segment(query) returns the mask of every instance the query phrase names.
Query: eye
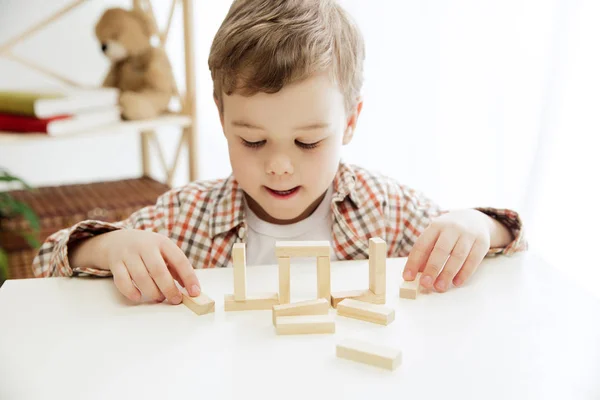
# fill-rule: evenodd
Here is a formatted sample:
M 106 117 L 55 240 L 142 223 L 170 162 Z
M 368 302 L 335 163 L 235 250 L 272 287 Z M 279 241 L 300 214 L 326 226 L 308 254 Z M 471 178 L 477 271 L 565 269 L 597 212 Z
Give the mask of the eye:
M 312 143 L 304 143 L 297 140 L 295 142 L 297 146 L 301 147 L 299 148 L 307 149 L 307 150 L 316 148 L 320 143 L 320 141 Z
M 254 149 L 262 147 L 266 142 L 266 140 L 264 140 L 253 142 L 246 141 L 245 139 L 241 139 L 244 146 L 251 148 L 255 148 Z

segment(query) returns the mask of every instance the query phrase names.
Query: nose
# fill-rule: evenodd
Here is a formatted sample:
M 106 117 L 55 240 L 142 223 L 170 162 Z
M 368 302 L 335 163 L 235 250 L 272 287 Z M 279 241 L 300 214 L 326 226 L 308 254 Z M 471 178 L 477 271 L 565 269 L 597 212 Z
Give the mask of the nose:
M 268 175 L 275 175 L 279 176 L 290 175 L 294 173 L 293 166 L 291 160 L 287 156 L 279 154 L 280 155 L 276 155 L 269 160 L 266 165 L 266 171 Z
M 103 53 L 105 53 L 107 49 L 107 44 L 103 43 L 102 42 L 101 49 Z

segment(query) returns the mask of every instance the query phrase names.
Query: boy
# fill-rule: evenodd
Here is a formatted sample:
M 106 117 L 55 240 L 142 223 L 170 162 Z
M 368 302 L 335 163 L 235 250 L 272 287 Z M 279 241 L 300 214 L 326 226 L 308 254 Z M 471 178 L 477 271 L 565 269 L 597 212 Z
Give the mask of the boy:
M 207 182 L 195 182 L 170 190 L 159 198 L 154 206 L 143 208 L 119 223 L 85 221 L 51 235 L 42 246 L 33 266 L 36 276 L 71 276 L 83 273 L 101 276 L 112 276 L 119 291 L 133 301 L 139 301 L 143 295 L 160 302 L 181 303 L 181 295 L 174 282 L 174 278 L 193 296 L 200 294 L 200 284 L 192 269 L 230 266 L 233 243 L 246 242 L 248 265 L 273 263 L 275 240 L 328 240 L 333 244 L 333 259 L 364 259 L 368 257 L 368 239 L 377 236 L 386 240 L 389 257 L 409 257 L 402 277 L 412 281 L 418 271 L 422 271 L 421 286 L 443 292 L 452 284 L 459 286 L 471 276 L 486 254 L 511 254 L 526 248 L 519 216 L 513 211 L 487 208 L 444 212 L 424 196 L 385 177 L 341 162 L 341 147 L 351 142 L 362 107 L 360 95 L 364 52 L 361 34 L 344 10 L 332 0 L 235 0 L 215 37 L 209 59 L 214 86 L 214 97 L 229 150 L 232 175 L 226 179 Z

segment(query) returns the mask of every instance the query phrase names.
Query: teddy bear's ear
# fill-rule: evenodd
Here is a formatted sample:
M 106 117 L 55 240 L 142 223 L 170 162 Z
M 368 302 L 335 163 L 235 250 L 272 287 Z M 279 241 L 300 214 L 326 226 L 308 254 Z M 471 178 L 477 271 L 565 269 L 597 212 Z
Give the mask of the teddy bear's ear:
M 149 37 L 155 34 L 153 25 L 151 20 L 149 16 L 141 9 L 135 8 L 130 11 L 132 16 L 134 16 L 141 24 L 144 30 L 144 33 Z

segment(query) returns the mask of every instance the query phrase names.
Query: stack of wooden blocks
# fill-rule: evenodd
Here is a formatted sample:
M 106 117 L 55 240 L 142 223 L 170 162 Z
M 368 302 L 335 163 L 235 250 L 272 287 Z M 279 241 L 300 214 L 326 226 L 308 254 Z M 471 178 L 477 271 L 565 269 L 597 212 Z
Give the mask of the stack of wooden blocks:
M 330 251 L 332 250 L 328 241 L 276 241 L 275 252 L 278 261 L 279 283 L 279 293 L 248 294 L 246 284 L 246 261 L 245 246 L 242 242 L 235 244 L 232 251 L 234 283 L 233 294 L 224 295 L 224 311 L 272 310 L 272 322 L 277 335 L 316 334 L 333 334 L 336 330 L 334 314 L 330 313 L 332 307 L 337 310 L 337 315 L 386 326 L 395 320 L 395 309 L 385 306 L 386 298 L 386 263 L 387 251 L 385 241 L 379 238 L 370 238 L 369 243 L 369 287 L 345 292 L 331 293 Z M 347 339 L 336 345 L 336 353 L 338 357 L 394 370 L 401 362 L 401 351 L 397 349 L 362 341 Z M 317 298 L 300 302 L 290 303 L 291 261 L 295 257 L 315 257 L 317 270 Z M 194 298 L 184 295 L 184 304 L 199 315 L 214 312 L 214 301 L 204 294 Z M 419 289 L 420 273 L 415 280 L 410 282 L 403 282 L 399 292 L 401 298 L 416 299 Z

